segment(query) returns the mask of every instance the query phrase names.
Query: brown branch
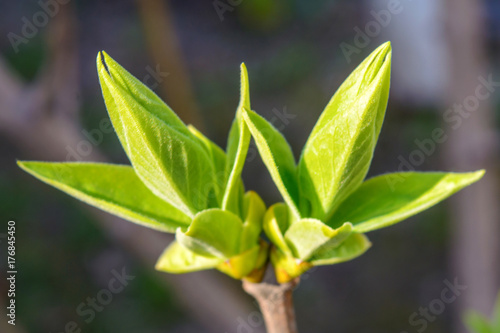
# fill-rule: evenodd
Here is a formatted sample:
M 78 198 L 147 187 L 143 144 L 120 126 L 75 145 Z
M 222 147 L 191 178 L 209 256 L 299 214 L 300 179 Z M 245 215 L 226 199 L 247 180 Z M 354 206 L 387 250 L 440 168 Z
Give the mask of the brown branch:
M 299 278 L 297 278 L 285 284 L 257 283 L 257 284 L 246 281 L 243 282 L 243 286 L 244 290 L 256 299 L 261 309 L 266 325 L 268 333 L 298 333 L 295 317 L 295 314 L 293 304 L 293 291 L 299 282 Z

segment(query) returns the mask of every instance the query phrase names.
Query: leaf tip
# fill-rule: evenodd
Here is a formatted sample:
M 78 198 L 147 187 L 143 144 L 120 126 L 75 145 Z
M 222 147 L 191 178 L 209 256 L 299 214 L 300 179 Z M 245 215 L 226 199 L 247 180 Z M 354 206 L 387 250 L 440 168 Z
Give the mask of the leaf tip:
M 379 47 L 382 48 L 383 48 L 383 49 L 388 51 L 392 51 L 392 45 L 391 41 L 388 41 L 384 43 Z
M 384 64 L 388 63 L 390 68 L 390 64 L 392 60 L 392 45 L 390 41 L 387 41 L 379 46 L 379 47 L 371 54 L 375 56 L 375 59 L 379 59 L 377 62 L 379 67 L 381 68 Z
M 53 163 L 38 161 L 25 161 L 17 160 L 16 162 L 19 167 L 24 171 L 33 176 L 40 179 L 43 177 L 44 170 L 45 168 L 44 167 Z
M 247 68 L 244 62 L 243 61 L 240 65 L 240 69 L 242 74 L 244 73 L 247 74 Z
M 16 164 L 23 170 L 27 172 L 31 173 L 31 170 L 30 165 L 36 162 L 24 161 L 20 160 L 16 160 Z
M 383 62 L 386 62 L 391 63 L 392 59 L 392 45 L 390 41 L 385 42 L 387 43 L 382 44 L 379 48 L 381 53 L 380 54 L 381 57 L 383 57 Z
M 250 108 L 249 86 L 248 72 L 245 63 L 241 63 L 240 68 L 240 80 L 241 84 L 240 99 L 240 108 L 243 107 Z
M 469 186 L 478 181 L 483 177 L 486 171 L 485 169 L 480 169 L 480 170 L 469 172 L 459 173 L 455 174 L 459 176 L 462 180 L 462 184 L 465 186 Z
M 102 70 L 109 74 L 109 69 L 106 61 L 110 58 L 108 54 L 104 51 L 103 50 L 98 52 L 96 61 L 98 69 L 98 70 L 101 74 Z
M 481 169 L 470 173 L 471 177 L 471 181 L 474 182 L 478 181 L 483 177 L 486 172 L 486 170 L 485 169 Z

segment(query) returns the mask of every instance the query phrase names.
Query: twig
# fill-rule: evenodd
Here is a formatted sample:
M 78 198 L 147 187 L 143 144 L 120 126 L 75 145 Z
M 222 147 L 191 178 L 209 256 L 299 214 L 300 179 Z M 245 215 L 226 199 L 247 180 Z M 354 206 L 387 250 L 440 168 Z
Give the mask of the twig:
M 251 283 L 247 281 L 243 281 L 243 287 L 245 291 L 256 299 L 261 309 L 266 325 L 268 333 L 298 333 L 295 317 L 295 314 L 293 304 L 293 291 L 299 282 L 299 278 L 297 278 L 285 284 L 257 283 Z

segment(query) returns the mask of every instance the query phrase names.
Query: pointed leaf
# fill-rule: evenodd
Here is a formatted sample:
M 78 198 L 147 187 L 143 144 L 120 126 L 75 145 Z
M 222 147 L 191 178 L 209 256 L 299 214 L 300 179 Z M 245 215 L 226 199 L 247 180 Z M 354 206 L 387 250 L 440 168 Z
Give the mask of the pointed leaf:
M 29 162 L 17 161 L 20 167 L 42 181 L 59 189 L 80 200 L 105 211 L 150 228 L 166 232 L 174 232 L 179 227 L 187 227 L 191 220 L 183 213 L 154 195 L 140 180 L 130 166 L 92 163 L 63 163 Z
M 267 236 L 271 242 L 276 246 L 284 253 L 291 256 L 292 253 L 285 240 L 284 235 L 287 230 L 288 230 L 289 226 L 288 207 L 283 203 L 279 203 L 273 205 L 269 208 L 264 216 L 263 224 L 263 228 Z
M 390 82 L 391 48 L 390 44 L 386 43 L 381 46 L 368 57 L 347 79 L 335 94 L 323 112 L 308 139 L 299 162 L 299 177 L 301 197 L 308 199 L 307 206 L 311 207 L 310 216 L 321 220 L 328 220 L 336 206 L 347 196 L 361 184 L 369 168 L 373 153 L 383 121 L 388 98 Z
M 238 215 L 240 214 L 240 208 L 242 196 L 242 187 L 241 175 L 248 150 L 250 141 L 250 133 L 247 126 L 242 118 L 242 108 L 250 108 L 249 86 L 246 66 L 242 62 L 241 67 L 241 81 L 240 102 L 237 108 L 236 115 L 229 133 L 227 148 L 227 166 L 228 180 L 224 195 L 222 209 L 230 211 Z
M 362 234 L 353 233 L 338 246 L 319 253 L 310 258 L 310 262 L 315 266 L 336 264 L 351 260 L 365 253 L 371 246 L 371 244 L 367 237 Z
M 291 255 L 282 252 L 279 248 L 273 247 L 271 250 L 270 257 L 275 271 L 275 275 L 278 283 L 286 283 L 297 277 L 301 275 L 313 267 L 311 263 L 295 258 Z
M 174 240 L 164 251 L 158 260 L 155 267 L 157 270 L 175 274 L 185 273 L 214 268 L 221 263 L 223 259 L 212 257 L 207 257 L 199 255 L 189 250 Z
M 98 68 L 101 85 L 109 114 L 118 136 L 138 176 L 153 193 L 178 208 L 190 217 L 207 207 L 211 193 L 214 189 L 214 169 L 210 159 L 203 145 L 197 137 L 193 135 L 171 110 L 163 103 L 144 85 L 134 78 L 103 52 L 98 57 Z
M 128 72 L 106 53 L 103 51 L 98 54 L 97 61 L 98 73 L 102 84 L 102 79 L 108 75 L 112 77 L 114 85 L 118 86 L 128 95 L 134 97 L 136 103 L 153 115 L 177 130 L 189 136 L 190 132 L 183 122 L 167 104 L 142 82 Z M 111 106 L 118 107 L 118 104 L 114 104 L 114 100 L 109 100 Z M 123 129 L 119 127 L 115 129 L 123 134 Z M 106 86 L 102 88 L 108 88 Z
M 256 265 L 259 254 L 260 249 L 260 245 L 256 243 L 256 245 L 249 249 L 239 254 L 234 256 L 218 265 L 217 268 L 220 271 L 236 279 L 241 279 L 252 272 Z
M 328 223 L 332 228 L 346 221 L 350 221 L 354 226 L 354 231 L 363 233 L 392 225 L 418 213 L 434 205 L 450 196 L 461 189 L 479 180 L 483 176 L 484 170 L 475 172 L 469 173 L 444 173 L 440 172 L 430 173 L 419 173 L 415 172 L 387 174 L 370 179 L 365 182 L 339 206 L 332 219 Z
M 216 179 L 216 184 L 218 204 L 217 207 L 220 207 L 222 203 L 222 198 L 227 182 L 228 174 L 226 168 L 227 160 L 225 152 L 216 144 L 205 136 L 192 125 L 188 125 L 188 129 L 197 137 L 202 141 L 205 147 L 214 167 Z
M 239 253 L 239 245 L 242 232 L 243 224 L 240 218 L 231 212 L 218 209 L 211 209 L 198 213 L 185 233 L 181 229 L 177 229 L 176 236 L 177 241 L 190 250 L 201 255 L 210 255 L 227 259 Z
M 244 200 L 243 215 L 245 218 L 243 224 L 242 232 L 239 251 L 243 252 L 253 247 L 259 243 L 260 236 L 262 229 L 262 222 L 263 218 L 266 208 L 264 203 L 257 193 L 250 191 L 245 194 Z
M 337 229 L 333 229 L 327 226 L 320 221 L 313 219 L 303 219 L 292 224 L 285 234 L 285 240 L 288 246 L 292 251 L 294 257 L 305 261 L 309 261 L 309 258 L 318 251 L 322 253 L 338 246 L 351 234 L 352 226 L 350 223 L 346 223 L 341 227 Z
M 259 252 L 255 263 L 254 268 L 251 272 L 244 277 L 244 281 L 245 280 L 252 283 L 259 283 L 263 280 L 266 270 L 269 259 L 269 247 L 270 249 L 269 243 L 261 239 L 259 243 Z
M 288 143 L 281 133 L 271 124 L 263 118 L 251 110 L 243 110 L 243 116 L 255 141 L 261 157 L 278 189 L 296 218 L 300 218 L 300 214 L 298 208 L 298 187 L 296 175 L 296 167 L 294 157 L 290 147 Z

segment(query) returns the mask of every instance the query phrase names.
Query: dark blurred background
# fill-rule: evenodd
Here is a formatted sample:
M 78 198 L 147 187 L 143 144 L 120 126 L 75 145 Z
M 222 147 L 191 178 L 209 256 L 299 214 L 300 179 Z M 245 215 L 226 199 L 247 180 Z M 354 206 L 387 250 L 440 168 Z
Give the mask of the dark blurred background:
M 252 299 L 241 290 L 240 283 L 214 271 L 175 276 L 153 271 L 154 261 L 172 238 L 123 221 L 89 207 L 25 174 L 15 165 L 15 159 L 111 161 L 115 163 L 129 163 L 114 133 L 104 130 L 107 118 L 94 63 L 98 51 L 104 50 L 154 90 L 187 122 L 194 124 L 223 148 L 239 97 L 239 64 L 244 61 L 249 69 L 252 108 L 273 122 L 289 139 L 297 156 L 318 116 L 341 82 L 378 44 L 391 39 L 393 47 L 392 89 L 386 118 L 369 176 L 393 171 L 422 170 L 470 171 L 482 168 L 488 169 L 483 180 L 438 206 L 389 229 L 368 234 L 375 246 L 366 254 L 350 263 L 318 268 L 305 275 L 295 294 L 298 325 L 301 332 L 466 332 L 460 320 L 465 309 L 475 309 L 489 315 L 500 285 L 499 240 L 499 87 L 500 6 L 497 0 L 446 0 L 308 1 L 304 0 L 118 1 L 43 0 L 39 1 L 0 1 L 0 139 L 1 255 L 0 305 L 4 309 L 7 300 L 5 231 L 9 219 L 17 222 L 17 326 L 6 325 L 5 309 L 1 311 L 0 332 L 36 332 L 264 332 Z M 261 193 L 268 205 L 281 200 L 253 146 L 243 173 L 247 187 Z M 109 281 L 124 270 L 135 277 L 118 293 L 106 298 Z M 453 282 L 468 286 L 449 305 L 442 301 L 442 291 Z M 106 299 L 92 310 L 88 298 Z M 430 318 L 421 314 L 430 307 Z

